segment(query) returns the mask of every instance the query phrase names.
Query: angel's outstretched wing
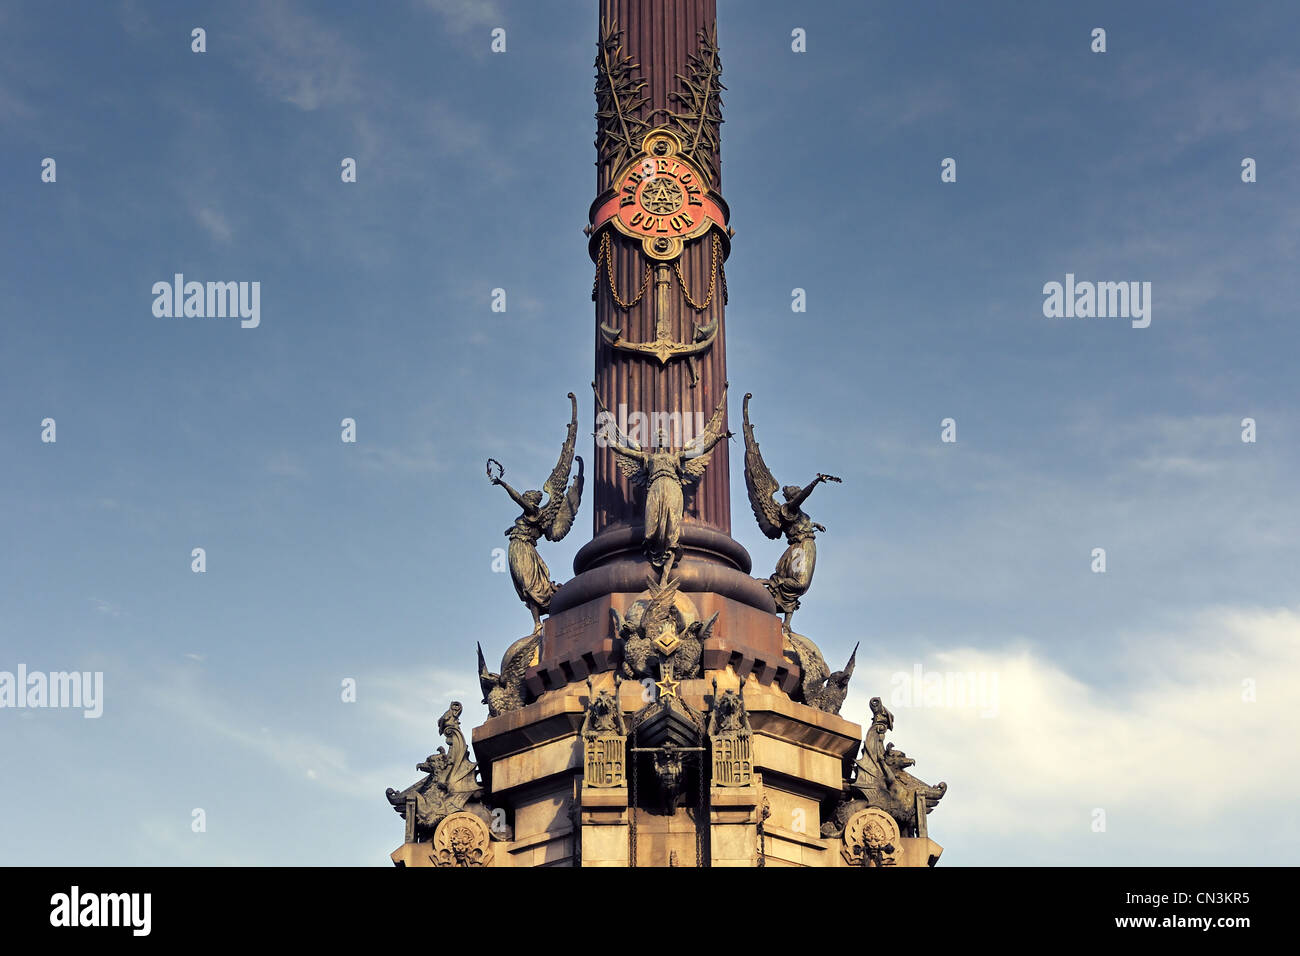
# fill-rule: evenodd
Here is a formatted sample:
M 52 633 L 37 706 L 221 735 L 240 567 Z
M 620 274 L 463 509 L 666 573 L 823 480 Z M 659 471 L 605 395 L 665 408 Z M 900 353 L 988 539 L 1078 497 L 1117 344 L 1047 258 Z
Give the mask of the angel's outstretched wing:
M 499 676 L 488 671 L 484 655 L 482 649 L 480 642 L 477 647 L 479 679 L 484 701 L 486 701 L 491 690 L 495 689 L 498 685 Z
M 543 525 L 543 530 L 548 540 L 559 541 L 566 536 L 572 525 L 579 507 L 584 484 L 584 472 L 583 459 L 579 455 L 576 459 L 578 466 L 577 473 L 564 496 L 558 500 L 558 505 L 553 512 L 543 512 L 548 523 Z
M 726 415 L 726 403 L 727 387 L 725 383 L 721 397 L 709 422 L 702 433 L 687 443 L 684 450 L 687 455 L 691 455 L 692 449 L 710 447 L 709 451 L 686 458 L 681 469 L 688 481 L 698 480 L 705 473 L 711 458 L 713 443 L 726 434 L 723 423 Z
M 554 525 L 559 514 L 565 506 L 567 497 L 565 487 L 568 482 L 575 451 L 577 428 L 577 407 L 576 398 L 573 393 L 567 393 L 571 403 L 571 418 L 557 464 L 542 489 L 547 498 L 540 511 L 541 525 L 549 539 L 556 540 L 548 529 Z
M 505 686 L 510 687 L 521 686 L 525 679 L 527 670 L 533 663 L 543 636 L 539 633 L 517 641 L 509 648 L 502 663 L 502 680 Z
M 630 454 L 616 445 L 610 444 L 609 449 L 615 453 L 615 461 L 620 471 L 636 487 L 643 488 L 647 486 L 647 478 L 642 457 L 638 454 Z
M 763 459 L 748 416 L 748 407 L 751 396 L 748 392 L 743 399 L 743 430 L 745 446 L 744 472 L 750 504 L 760 529 L 768 538 L 776 539 L 782 532 L 780 509 L 774 496 L 779 486 Z

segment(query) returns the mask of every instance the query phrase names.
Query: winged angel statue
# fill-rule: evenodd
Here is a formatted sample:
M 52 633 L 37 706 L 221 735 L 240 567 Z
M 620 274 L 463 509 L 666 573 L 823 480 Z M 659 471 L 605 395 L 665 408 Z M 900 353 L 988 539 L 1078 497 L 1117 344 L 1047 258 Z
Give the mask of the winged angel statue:
M 574 455 L 577 427 L 577 403 L 574 393 L 567 393 L 573 410 L 558 463 L 541 490 L 527 490 L 521 494 L 503 480 L 504 468 L 492 458 L 487 461 L 488 476 L 493 484 L 502 487 L 523 512 L 505 534 L 509 538 L 508 563 L 515 589 L 532 614 L 535 634 L 542 630 L 541 614 L 548 611 L 550 600 L 559 586 L 550 579 L 548 568 L 536 549 L 536 543 L 543 534 L 550 541 L 562 540 L 571 528 L 580 503 L 584 480 L 583 459 L 577 457 L 578 472 L 566 490 Z M 496 475 L 491 474 L 493 463 L 499 468 Z
M 774 497 L 778 484 L 763 460 L 749 420 L 748 407 L 752 394 L 746 393 L 743 406 L 745 450 L 745 479 L 751 507 L 760 528 L 767 537 L 775 539 L 784 533 L 789 544 L 771 576 L 763 582 L 771 593 L 778 608 L 784 615 L 784 625 L 788 631 L 793 613 L 800 605 L 799 599 L 810 587 L 816 560 L 815 531 L 826 531 L 825 527 L 813 521 L 800 507 L 821 482 L 841 482 L 840 478 L 825 474 L 817 474 L 814 480 L 805 487 L 787 486 L 782 489 L 785 502 L 779 505 Z
M 726 407 L 726 384 L 706 429 L 679 449 L 669 447 L 665 430 L 660 429 L 651 448 L 646 450 L 625 435 L 626 445 L 610 440 L 609 447 L 615 454 L 618 467 L 635 487 L 646 488 L 644 520 L 644 546 L 651 565 L 660 570 L 660 586 L 666 585 L 673 566 L 681 557 L 680 537 L 684 514 L 684 487 L 699 480 L 710 462 L 712 449 L 720 442 L 733 436 L 732 432 L 723 430 Z

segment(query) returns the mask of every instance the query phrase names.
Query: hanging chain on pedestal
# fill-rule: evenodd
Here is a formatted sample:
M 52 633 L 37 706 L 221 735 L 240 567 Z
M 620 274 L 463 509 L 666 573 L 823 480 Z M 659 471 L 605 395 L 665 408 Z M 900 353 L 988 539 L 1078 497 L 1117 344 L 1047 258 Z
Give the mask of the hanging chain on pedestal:
M 688 304 L 697 311 L 703 311 L 708 308 L 715 294 L 716 282 L 720 269 L 720 254 L 717 234 L 713 233 L 712 238 L 711 267 L 707 293 L 702 303 L 696 301 L 692 296 L 683 275 L 680 258 L 674 260 L 674 267 L 682 293 Z M 724 301 L 726 296 L 725 287 L 725 273 L 723 277 Z
M 702 750 L 696 755 L 697 765 L 697 778 L 698 800 L 696 819 L 696 867 L 705 867 L 703 852 L 703 835 L 706 824 L 706 810 L 705 775 L 704 771 L 708 750 Z
M 596 273 L 593 282 L 592 298 L 595 302 L 600 279 L 602 259 L 605 264 L 609 288 L 614 301 L 623 310 L 629 310 L 639 302 L 649 288 L 652 271 L 651 267 L 647 265 L 642 285 L 636 296 L 629 301 L 620 298 L 616 285 L 609 232 L 604 232 L 602 236 L 596 264 Z
M 637 732 L 634 727 L 632 738 L 631 769 L 631 802 L 629 827 L 630 867 L 637 867 L 637 810 L 639 801 L 638 796 L 638 771 L 639 755 L 637 745 Z

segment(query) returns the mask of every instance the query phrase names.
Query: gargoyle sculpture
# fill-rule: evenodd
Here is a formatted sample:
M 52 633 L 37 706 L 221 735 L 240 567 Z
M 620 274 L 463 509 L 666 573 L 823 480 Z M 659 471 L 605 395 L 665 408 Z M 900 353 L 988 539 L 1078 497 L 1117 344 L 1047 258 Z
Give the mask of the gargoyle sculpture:
M 479 780 L 476 764 L 468 759 L 468 750 L 459 722 L 463 708 L 461 702 L 454 702 L 438 721 L 438 729 L 447 744 L 418 765 L 416 769 L 426 773 L 426 777 L 402 791 L 388 788 L 385 795 L 395 811 L 407 821 L 407 842 L 421 842 L 431 838 L 436 827 L 444 818 L 459 811 L 469 812 L 485 822 L 494 839 L 509 839 L 508 833 L 497 820 L 495 827 L 492 812 L 483 802 L 483 786 Z
M 799 687 L 794 695 L 795 699 L 825 712 L 838 715 L 847 695 L 848 685 L 854 670 L 857 644 L 844 670 L 830 672 L 822 654 L 815 644 L 805 636 L 797 634 L 787 629 L 784 633 L 786 651 L 800 667 L 801 675 Z
M 542 640 L 542 635 L 535 632 L 515 641 L 507 650 L 502 660 L 500 673 L 492 673 L 488 671 L 481 644 L 478 645 L 479 682 L 483 693 L 483 703 L 488 706 L 490 717 L 521 708 L 527 703 L 525 681 L 527 669 L 533 664 Z
M 652 581 L 649 590 L 629 607 L 627 616 L 623 617 L 614 607 L 610 609 L 616 638 L 621 641 L 623 675 L 629 678 L 660 677 L 664 676 L 664 663 L 670 659 L 672 676 L 685 679 L 699 677 L 704 645 L 718 616 L 717 612 L 706 621 L 699 620 L 698 614 L 689 599 L 678 595 L 678 581 L 674 579 L 662 585 Z
M 594 691 L 594 683 L 591 676 L 587 677 L 588 695 L 588 702 L 580 732 L 581 736 L 585 738 L 595 737 L 607 734 L 617 734 L 626 738 L 628 732 L 619 701 L 619 691 L 622 680 L 621 675 L 616 671 L 614 675 L 615 689 L 613 693 L 603 689 L 598 695 Z
M 660 585 L 666 585 L 673 566 L 681 557 L 680 538 L 684 515 L 684 487 L 700 480 L 708 466 L 714 446 L 734 434 L 723 429 L 726 407 L 726 385 L 720 400 L 705 430 L 677 450 L 668 446 L 666 433 L 661 428 L 652 447 L 646 450 L 624 435 L 627 445 L 612 440 L 607 445 L 614 453 L 619 468 L 635 487 L 646 489 L 644 517 L 644 548 L 651 565 L 660 571 Z
M 578 456 L 578 472 L 570 485 L 568 481 L 573 461 L 577 429 L 577 402 L 573 393 L 568 393 L 573 411 L 558 463 L 541 490 L 527 490 L 521 494 L 503 480 L 504 468 L 494 459 L 488 459 L 487 470 L 491 483 L 502 487 L 523 512 L 505 534 L 509 538 L 508 561 L 513 583 L 519 597 L 531 611 L 535 633 L 542 631 L 541 614 L 549 611 L 549 603 L 558 585 L 550 579 L 548 568 L 536 549 L 536 543 L 543 534 L 549 541 L 558 541 L 567 536 L 579 507 L 584 483 L 583 460 Z M 495 476 L 491 473 L 494 463 L 498 470 Z
M 768 538 L 775 539 L 785 533 L 788 546 L 770 577 L 761 582 L 771 592 L 778 610 L 784 614 L 784 625 L 788 630 L 794 611 L 800 607 L 800 599 L 810 588 L 816 561 L 815 532 L 827 530 L 820 524 L 812 521 L 800 506 L 821 482 L 840 482 L 841 478 L 820 473 L 805 487 L 787 486 L 782 489 L 785 502 L 779 505 L 774 497 L 778 484 L 763 460 L 748 414 L 748 405 L 752 394 L 746 393 L 743 406 L 745 450 L 745 477 L 749 500 L 760 529 Z
M 742 677 L 738 691 L 729 689 L 719 695 L 716 675 L 712 681 L 713 695 L 713 702 L 709 715 L 707 733 L 711 736 L 727 733 L 751 734 L 752 730 L 744 702 L 743 695 L 744 687 L 747 677 Z
M 919 796 L 927 815 L 935 809 L 947 790 L 946 783 L 931 787 L 905 770 L 916 762 L 882 739 L 893 727 L 893 715 L 883 704 L 880 698 L 872 698 L 869 705 L 874 717 L 863 743 L 862 756 L 855 764 L 856 774 L 848 789 L 848 795 L 835 809 L 832 820 L 822 825 L 823 836 L 839 836 L 850 817 L 861 809 L 875 807 L 884 810 L 897 822 L 904 835 L 915 834 L 918 828 L 917 807 Z

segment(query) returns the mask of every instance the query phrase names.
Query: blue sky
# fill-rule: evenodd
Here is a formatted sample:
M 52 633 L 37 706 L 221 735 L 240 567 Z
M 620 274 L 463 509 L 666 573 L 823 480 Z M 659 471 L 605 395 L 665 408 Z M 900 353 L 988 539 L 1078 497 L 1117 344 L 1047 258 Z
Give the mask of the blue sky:
M 143 3 L 0 5 L 0 178 L 3 182 L 0 371 L 0 669 L 103 671 L 105 714 L 0 709 L 0 863 L 384 864 L 403 831 L 382 790 L 409 785 L 451 697 L 480 722 L 473 643 L 497 655 L 530 621 L 491 559 L 515 513 L 481 471 L 488 455 L 533 487 L 549 472 L 569 407 L 592 377 L 592 268 L 581 231 L 593 189 L 595 2 Z M 808 502 L 822 535 L 816 580 L 795 624 L 837 662 L 863 642 L 846 716 L 859 720 L 902 672 L 998 675 L 996 716 L 957 706 L 896 707 L 895 742 L 951 790 L 929 825 L 949 864 L 1295 863 L 1300 675 L 1296 230 L 1300 11 L 1292 4 L 780 3 L 718 0 L 725 85 L 722 186 L 737 230 L 729 265 L 728 357 L 733 396 L 748 392 L 765 457 L 783 484 L 828 471 L 845 479 Z M 260 281 L 261 321 L 155 318 L 151 286 L 180 272 L 192 279 Z M 1044 318 L 1042 286 L 1070 273 L 1082 280 L 1152 282 L 1152 321 Z M 764 574 L 781 554 L 751 523 L 734 453 L 733 530 Z M 590 534 L 588 503 L 570 537 L 542 551 L 559 581 Z M 341 158 L 357 159 L 358 182 L 340 183 Z M 358 443 L 340 442 L 341 418 L 356 418 Z M 1107 53 L 1089 52 L 1092 28 L 1107 29 Z M 957 159 L 957 182 L 940 183 L 942 158 Z M 207 573 L 190 572 L 193 547 L 206 548 Z M 190 52 L 194 26 L 207 30 L 207 53 Z M 1258 182 L 1241 182 L 1242 158 L 1257 160 Z M 40 442 L 43 418 L 57 420 L 57 443 Z M 1090 571 L 1094 547 L 1107 549 L 1107 573 Z M 507 52 L 488 50 L 496 26 L 507 29 Z M 957 420 L 957 443 L 939 441 L 945 417 Z M 793 28 L 807 30 L 807 53 L 790 51 Z M 41 182 L 42 158 L 57 160 L 57 182 Z M 507 312 L 490 311 L 492 289 L 507 290 Z M 346 677 L 358 681 L 357 703 L 339 700 Z M 1257 442 L 1240 441 L 1244 417 L 1257 420 Z M 790 311 L 793 288 L 806 290 L 807 312 Z M 206 810 L 207 832 L 190 831 L 194 807 Z

